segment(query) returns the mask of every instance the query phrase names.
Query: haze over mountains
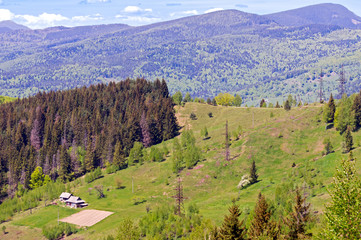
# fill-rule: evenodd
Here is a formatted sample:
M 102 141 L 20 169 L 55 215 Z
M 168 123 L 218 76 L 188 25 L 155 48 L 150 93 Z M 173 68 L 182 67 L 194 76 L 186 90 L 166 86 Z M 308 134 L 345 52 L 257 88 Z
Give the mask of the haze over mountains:
M 290 93 L 302 96 L 307 102 L 317 97 L 317 79 L 321 67 L 325 70 L 329 77 L 326 83 L 326 93 L 335 92 L 337 73 L 343 63 L 350 79 L 347 86 L 350 91 L 361 85 L 360 73 L 361 39 L 361 18 L 339 4 L 320 4 L 299 9 L 262 16 L 234 10 L 221 11 L 138 27 L 119 24 L 69 28 L 57 27 L 40 30 L 22 30 L 10 28 L 11 24 L 2 24 L 13 31 L 0 31 L 0 94 L 21 97 L 44 91 L 72 88 L 99 82 L 105 82 L 127 78 L 145 77 L 149 79 L 165 78 L 172 94 L 176 91 L 189 92 L 195 97 L 211 97 L 221 92 L 239 93 L 248 101 L 255 101 L 262 97 L 277 100 Z

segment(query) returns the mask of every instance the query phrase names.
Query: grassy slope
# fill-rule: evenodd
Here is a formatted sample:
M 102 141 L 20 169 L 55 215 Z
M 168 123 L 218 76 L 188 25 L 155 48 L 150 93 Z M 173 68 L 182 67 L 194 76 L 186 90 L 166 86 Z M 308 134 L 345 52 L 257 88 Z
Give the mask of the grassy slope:
M 177 114 L 180 124 L 186 128 L 193 129 L 197 142 L 204 152 L 205 161 L 199 162 L 195 170 L 183 170 L 180 175 L 183 180 L 184 188 L 184 193 L 187 198 L 185 205 L 192 202 L 197 203 L 204 217 L 209 218 L 220 224 L 232 198 L 239 198 L 239 203 L 244 210 L 253 209 L 257 196 L 260 191 L 265 194 L 267 198 L 274 199 L 278 187 L 293 181 L 298 185 L 302 185 L 306 182 L 315 186 L 307 190 L 310 194 L 309 200 L 313 205 L 314 210 L 322 211 L 328 198 L 325 186 L 331 182 L 333 173 L 338 160 L 347 156 L 340 153 L 342 137 L 333 129 L 325 131 L 324 123 L 317 121 L 321 118 L 319 105 L 293 109 L 287 112 L 282 109 L 241 108 L 210 106 L 203 104 L 189 103 L 183 108 L 177 109 Z M 73 236 L 88 239 L 99 239 L 105 235 L 114 233 L 118 222 L 125 217 L 138 218 L 146 214 L 145 206 L 149 205 L 153 210 L 157 205 L 168 203 L 173 204 L 174 185 L 177 177 L 171 171 L 171 162 L 169 158 L 165 161 L 160 163 L 147 163 L 141 166 L 132 167 L 104 177 L 86 185 L 82 179 L 68 184 L 74 194 L 80 196 L 89 203 L 89 209 L 109 210 L 116 213 L 99 223 Z M 47 221 L 55 223 L 57 218 L 57 209 L 52 206 L 38 210 L 31 215 L 22 213 L 9 223 L 13 227 L 17 225 L 22 225 L 40 229 Z M 227 119 L 229 123 L 229 132 L 235 131 L 240 124 L 244 132 L 240 140 L 231 142 L 231 162 L 225 163 L 223 152 L 225 125 Z M 236 187 L 242 176 L 247 173 L 252 160 L 256 161 L 260 182 L 240 191 Z M 336 151 L 324 157 L 320 156 L 323 149 L 323 139 L 329 136 Z M 89 189 L 99 184 L 104 184 L 106 199 L 97 199 L 94 190 L 89 195 Z M 354 133 L 354 140 L 355 145 L 354 156 L 359 159 L 361 154 L 359 146 L 361 138 L 361 133 Z M 133 206 L 132 196 L 143 196 L 148 202 Z M 211 139 L 203 140 L 200 136 L 200 130 L 206 126 Z M 116 176 L 123 181 L 124 189 L 115 189 L 115 180 Z M 72 214 L 75 211 L 63 209 L 60 217 Z M 192 111 L 197 115 L 198 120 L 192 121 L 188 117 Z M 171 151 L 172 145 L 171 140 L 165 143 Z M 214 118 L 207 117 L 209 112 L 213 112 Z M 132 193 L 132 177 L 134 182 L 134 193 Z M 291 167 L 293 163 L 297 164 L 295 168 Z

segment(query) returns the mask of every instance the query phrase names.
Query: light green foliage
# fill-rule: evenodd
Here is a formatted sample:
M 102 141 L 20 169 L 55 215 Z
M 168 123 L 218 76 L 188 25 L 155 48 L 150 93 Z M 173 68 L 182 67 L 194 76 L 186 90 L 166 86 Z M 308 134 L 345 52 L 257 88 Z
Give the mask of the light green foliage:
M 326 155 L 333 152 L 333 146 L 332 146 L 330 138 L 325 138 L 323 144 L 324 144 L 324 148 L 325 154 Z
M 173 98 L 173 102 L 177 105 L 181 105 L 182 104 L 183 96 L 181 92 L 179 91 L 178 91 L 171 97 Z
M 274 105 L 271 101 L 268 105 L 268 108 L 274 108 Z
M 97 168 L 93 171 L 86 174 L 84 178 L 85 182 L 89 183 L 95 181 L 97 179 L 101 178 L 103 175 L 101 170 L 99 167 Z
M 128 218 L 122 220 L 119 227 L 118 232 L 115 239 L 120 240 L 139 240 L 140 238 L 140 230 L 137 224 L 132 220 Z
M 348 125 L 352 128 L 354 127 L 354 117 L 351 110 L 353 102 L 353 97 L 347 97 L 347 95 L 343 95 L 336 108 L 334 119 L 334 124 L 336 128 L 341 134 L 346 131 Z
M 197 213 L 193 213 L 189 212 L 186 216 L 179 216 L 174 214 L 174 209 L 168 205 L 157 208 L 154 212 L 150 212 L 141 219 L 139 223 L 142 235 L 147 237 L 147 238 L 151 237 L 155 239 L 179 239 L 184 237 L 189 236 L 192 227 L 197 227 L 201 222 L 201 217 Z
M 242 99 L 240 95 L 236 94 L 233 101 L 233 106 L 240 107 L 242 103 Z
M 142 164 L 144 162 L 143 153 L 143 144 L 139 142 L 134 142 L 133 148 L 130 151 L 128 159 L 128 165 L 134 165 L 134 163 L 138 163 Z
M 216 240 L 217 232 L 217 228 L 215 224 L 210 220 L 208 219 L 206 219 L 202 221 L 200 225 L 196 226 L 192 231 L 189 236 L 184 239 L 187 240 L 198 240 L 203 239 L 212 240 Z
M 356 173 L 355 165 L 355 161 L 342 160 L 340 165 L 336 170 L 333 182 L 333 188 L 330 188 L 329 192 L 331 196 L 331 203 L 327 205 L 325 214 L 326 220 L 326 228 L 322 231 L 321 238 L 324 239 L 359 239 L 361 230 L 361 183 Z
M 77 232 L 79 230 L 73 225 L 71 225 L 67 223 L 63 223 L 63 222 L 58 225 L 47 225 L 43 227 L 42 232 L 45 237 L 50 240 L 53 240 L 58 239 L 62 236 L 68 236 L 72 234 Z
M 150 149 L 149 157 L 149 161 L 154 162 L 160 162 L 164 160 L 163 155 L 163 154 L 159 149 L 158 147 L 154 146 L 153 145 Z
M 192 100 L 191 96 L 189 92 L 187 92 L 183 100 L 185 102 L 192 102 Z
M 49 176 L 47 175 L 45 176 L 41 167 L 37 167 L 31 175 L 31 177 L 29 185 L 30 188 L 33 189 L 37 188 L 46 184 L 51 181 Z
M 204 127 L 201 131 L 201 137 L 202 135 L 203 139 L 207 139 L 208 137 L 208 133 L 209 135 L 207 128 L 208 127 Z
M 175 138 L 173 142 L 173 146 L 172 163 L 172 170 L 174 173 L 178 173 L 182 168 L 184 162 L 183 160 L 183 156 L 181 144 L 179 142 L 178 138 Z
M 217 105 L 228 106 L 234 105 L 233 104 L 235 97 L 228 93 L 219 93 L 215 98 Z

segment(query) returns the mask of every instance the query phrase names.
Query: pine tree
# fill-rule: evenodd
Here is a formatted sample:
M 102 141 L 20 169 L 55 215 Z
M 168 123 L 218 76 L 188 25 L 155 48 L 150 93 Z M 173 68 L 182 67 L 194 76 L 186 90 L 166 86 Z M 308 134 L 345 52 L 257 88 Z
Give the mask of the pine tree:
M 258 182 L 258 177 L 256 165 L 254 159 L 250 168 L 250 183 L 253 184 L 257 182 Z
M 279 102 L 277 101 L 275 108 L 280 108 Z
M 71 160 L 69 155 L 67 151 L 68 150 L 63 147 L 61 147 L 60 152 L 60 162 L 59 175 L 59 179 L 64 182 L 71 179 L 71 175 L 72 171 L 71 166 Z
M 219 234 L 220 239 L 229 240 L 241 240 L 246 239 L 245 237 L 245 233 L 246 231 L 244 226 L 243 225 L 243 221 L 240 221 L 239 218 L 241 216 L 241 212 L 238 205 L 236 205 L 235 200 L 231 201 L 233 202 L 232 206 L 229 207 L 229 215 L 225 216 L 224 220 L 220 229 Z
M 259 237 L 263 237 L 267 236 L 270 239 L 278 239 L 279 234 L 279 230 L 277 224 L 273 221 L 271 220 L 271 216 L 272 214 L 268 204 L 264 196 L 260 193 L 258 197 L 258 201 L 255 208 L 253 220 L 251 221 L 251 225 L 248 232 L 248 236 L 252 239 L 258 239 Z
M 125 168 L 126 166 L 126 164 L 124 154 L 122 149 L 121 146 L 120 142 L 118 141 L 115 146 L 113 161 L 113 164 L 121 169 Z
M 143 112 L 141 118 L 140 122 L 140 126 L 142 134 L 142 142 L 144 147 L 149 147 L 151 144 L 151 138 L 148 124 L 146 119 L 145 112 Z
M 360 93 L 356 95 L 355 100 L 354 98 L 353 104 L 351 109 L 353 113 L 354 117 L 355 128 L 358 129 L 361 127 L 361 90 Z
M 84 165 L 86 172 L 89 172 L 94 170 L 95 168 L 95 149 L 93 147 L 93 143 L 91 139 L 88 139 L 87 142 L 87 146 L 86 153 L 84 159 Z
M 327 105 L 328 105 L 329 111 L 329 122 L 333 122 L 334 120 L 334 116 L 336 111 L 336 107 L 334 99 L 332 93 L 331 93 L 329 101 Z
M 299 239 L 304 239 L 309 237 L 312 235 L 306 233 L 306 228 L 307 224 L 311 219 L 310 204 L 306 202 L 306 197 L 302 197 L 299 189 L 296 189 L 295 204 L 293 208 L 293 212 L 290 213 L 288 218 L 286 219 L 285 224 L 288 226 L 289 230 L 287 235 L 288 239 L 294 240 Z
M 183 214 L 183 207 L 184 209 L 183 203 L 185 198 L 184 197 L 183 192 L 183 188 L 180 177 L 177 182 L 177 185 L 175 189 L 176 193 L 173 197 L 176 201 L 176 210 L 175 214 L 179 215 L 177 216 L 182 216 Z
M 289 100 L 286 100 L 285 104 L 284 105 L 284 109 L 287 111 L 291 110 L 291 102 L 290 104 Z
M 344 140 L 345 138 L 345 148 L 346 152 L 350 152 L 352 150 L 353 144 L 353 138 L 351 132 L 350 127 L 347 127 L 347 131 L 346 129 Z

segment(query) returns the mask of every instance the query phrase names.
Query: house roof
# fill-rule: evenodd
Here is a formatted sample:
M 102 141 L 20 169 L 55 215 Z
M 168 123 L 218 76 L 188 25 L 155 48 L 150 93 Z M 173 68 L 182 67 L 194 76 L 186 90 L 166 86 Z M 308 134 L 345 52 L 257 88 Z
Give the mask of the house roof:
M 61 194 L 59 198 L 69 198 L 73 195 L 70 193 L 65 192 L 61 193 Z
M 65 201 L 68 203 L 75 203 L 80 204 L 86 202 L 79 197 L 73 196 L 72 196 L 67 200 Z

